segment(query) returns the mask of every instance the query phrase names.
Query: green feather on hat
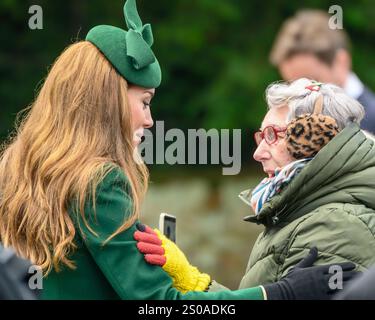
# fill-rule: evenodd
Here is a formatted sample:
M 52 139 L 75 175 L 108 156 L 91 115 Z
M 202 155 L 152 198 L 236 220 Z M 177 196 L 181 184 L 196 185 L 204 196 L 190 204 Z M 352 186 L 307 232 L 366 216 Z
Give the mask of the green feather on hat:
M 138 13 L 135 0 L 126 0 L 124 7 L 124 14 L 128 32 L 122 29 L 117 27 L 106 25 L 101 25 L 93 27 L 86 36 L 86 40 L 91 42 L 100 50 L 119 73 L 129 82 L 136 85 L 147 88 L 155 88 L 159 86 L 161 82 L 161 71 L 160 66 L 151 48 L 153 41 L 152 29 L 150 24 L 143 25 Z

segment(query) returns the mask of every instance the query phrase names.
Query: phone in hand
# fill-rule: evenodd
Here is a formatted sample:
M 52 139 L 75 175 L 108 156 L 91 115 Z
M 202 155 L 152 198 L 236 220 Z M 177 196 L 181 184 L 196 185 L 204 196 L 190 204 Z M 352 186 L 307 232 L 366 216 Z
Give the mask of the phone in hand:
M 176 243 L 176 217 L 172 215 L 166 213 L 162 213 L 160 214 L 159 223 L 159 229 L 167 238 Z

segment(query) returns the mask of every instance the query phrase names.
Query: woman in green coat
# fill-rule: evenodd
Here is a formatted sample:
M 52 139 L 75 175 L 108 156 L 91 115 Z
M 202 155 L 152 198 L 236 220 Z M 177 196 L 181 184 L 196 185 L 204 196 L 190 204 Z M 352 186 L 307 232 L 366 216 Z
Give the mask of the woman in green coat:
M 314 251 L 292 272 L 279 283 L 263 287 L 259 286 L 237 291 L 225 291 L 214 293 L 203 292 L 209 286 L 210 278 L 196 269 L 190 269 L 195 278 L 183 293 L 176 289 L 172 280 L 161 268 L 149 265 L 138 251 L 133 237 L 139 217 L 139 208 L 147 188 L 148 178 L 147 170 L 136 151 L 145 130 L 153 125 L 150 109 L 151 100 L 161 80 L 161 71 L 157 60 L 151 49 L 153 38 L 150 25 L 143 25 L 138 15 L 134 0 L 128 0 L 124 8 L 127 31 L 112 26 L 100 25 L 90 30 L 85 41 L 74 43 L 63 52 L 53 65 L 38 95 L 14 136 L 2 152 L 0 162 L 0 239 L 5 247 L 12 247 L 21 256 L 27 258 L 42 269 L 44 277 L 42 297 L 46 299 L 252 299 L 305 297 L 306 289 L 315 297 L 325 297 L 328 293 L 328 267 L 309 268 L 315 260 Z M 351 264 L 343 264 L 349 279 L 353 274 Z

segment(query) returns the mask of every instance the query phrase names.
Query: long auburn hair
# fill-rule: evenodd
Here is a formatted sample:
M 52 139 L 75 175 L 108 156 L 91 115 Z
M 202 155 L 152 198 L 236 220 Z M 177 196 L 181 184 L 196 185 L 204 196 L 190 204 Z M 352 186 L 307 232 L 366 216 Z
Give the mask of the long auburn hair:
M 88 224 L 84 214 L 85 201 L 92 198 L 95 209 L 95 188 L 114 167 L 120 167 L 125 173 L 129 182 L 132 201 L 132 215 L 106 240 L 108 241 L 131 226 L 138 217 L 140 204 L 146 192 L 148 183 L 148 172 L 146 166 L 134 158 L 133 134 L 131 123 L 131 115 L 127 97 L 128 84 L 124 78 L 120 76 L 99 50 L 90 42 L 82 41 L 70 45 L 57 59 L 48 74 L 33 104 L 24 110 L 23 116 L 16 126 L 16 133 L 2 146 L 0 156 L 0 239 L 4 246 L 11 246 L 19 255 L 29 259 L 47 274 L 54 268 L 58 272 L 62 267 L 75 268 L 74 262 L 69 257 L 76 248 L 74 241 L 76 232 L 72 218 L 67 211 L 73 199 L 86 225 L 95 234 Z

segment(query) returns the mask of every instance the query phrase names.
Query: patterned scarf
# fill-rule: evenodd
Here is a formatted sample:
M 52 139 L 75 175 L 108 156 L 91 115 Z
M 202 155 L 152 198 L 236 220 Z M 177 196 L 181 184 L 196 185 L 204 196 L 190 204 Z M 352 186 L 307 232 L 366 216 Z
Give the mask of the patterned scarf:
M 252 207 L 256 216 L 260 212 L 265 202 L 269 201 L 273 196 L 281 191 L 285 186 L 289 184 L 292 179 L 307 165 L 312 158 L 306 158 L 304 159 L 298 160 L 291 163 L 282 168 L 277 168 L 273 177 L 269 178 L 265 178 L 254 188 L 252 192 L 249 190 L 242 191 L 239 196 L 239 198 Z

